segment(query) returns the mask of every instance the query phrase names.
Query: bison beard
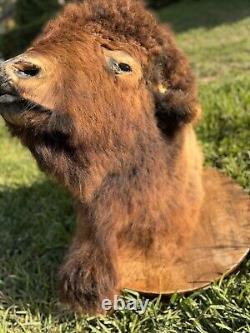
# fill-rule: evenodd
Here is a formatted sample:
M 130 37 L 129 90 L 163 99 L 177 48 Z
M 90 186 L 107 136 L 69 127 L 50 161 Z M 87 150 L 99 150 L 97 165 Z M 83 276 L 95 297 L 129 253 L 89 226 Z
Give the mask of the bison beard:
M 28 147 L 38 162 L 40 168 L 66 186 L 74 199 L 77 216 L 77 226 L 75 236 L 60 272 L 62 300 L 76 309 L 90 313 L 100 312 L 102 300 L 120 292 L 120 281 L 117 271 L 117 253 L 123 244 L 140 248 L 146 253 L 154 247 L 155 239 L 170 239 L 174 233 L 184 235 L 181 239 L 176 239 L 176 244 L 186 241 L 200 209 L 203 197 L 201 177 L 202 156 L 194 134 L 192 125 L 200 115 L 194 79 L 185 58 L 175 45 L 172 35 L 167 27 L 161 27 L 139 1 L 121 0 L 112 1 L 112 5 L 106 0 L 87 0 L 82 4 L 67 5 L 63 13 L 48 25 L 41 35 L 23 55 L 3 65 L 1 77 L 8 76 L 20 100 L 13 105 L 15 115 L 9 116 L 11 105 L 1 111 L 12 134 L 20 138 L 23 144 Z M 26 62 L 34 62 L 38 69 L 27 79 Z M 119 66 L 125 62 L 129 62 L 129 66 Z

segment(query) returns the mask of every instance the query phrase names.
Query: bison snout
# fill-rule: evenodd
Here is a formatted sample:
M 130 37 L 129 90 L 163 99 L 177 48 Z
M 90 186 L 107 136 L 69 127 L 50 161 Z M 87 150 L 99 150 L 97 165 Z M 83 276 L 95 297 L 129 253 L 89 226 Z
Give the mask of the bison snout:
M 15 101 L 16 99 L 16 93 L 15 89 L 11 83 L 11 82 L 10 78 L 6 71 L 6 62 L 1 62 L 0 65 L 0 103 L 11 103 Z

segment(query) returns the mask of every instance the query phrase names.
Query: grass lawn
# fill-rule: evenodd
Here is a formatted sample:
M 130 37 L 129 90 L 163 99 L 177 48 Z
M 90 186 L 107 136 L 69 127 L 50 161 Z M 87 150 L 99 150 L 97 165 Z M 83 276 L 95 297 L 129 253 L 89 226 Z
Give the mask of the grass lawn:
M 241 266 L 239 271 L 215 284 L 206 290 L 200 291 L 188 296 L 175 295 L 166 301 L 158 299 L 152 300 L 145 314 L 141 315 L 135 312 L 118 312 L 107 318 L 83 317 L 65 313 L 58 307 L 56 286 L 57 278 L 57 270 L 69 242 L 74 225 L 74 220 L 70 198 L 66 193 L 52 184 L 37 168 L 28 151 L 21 147 L 19 143 L 9 137 L 3 123 L 0 122 L 0 316 L 0 333 L 62 333 L 105 332 L 138 333 L 147 332 L 184 333 L 195 332 L 206 333 L 250 332 L 250 259 L 246 260 Z M 200 94 L 204 111 L 204 118 L 197 130 L 205 151 L 208 164 L 218 167 L 238 181 L 250 193 L 250 5 L 249 0 L 202 0 L 185 0 L 160 11 L 161 19 L 172 23 L 178 34 L 179 43 L 189 55 L 192 64 L 200 81 Z M 124 297 L 139 297 L 128 294 Z

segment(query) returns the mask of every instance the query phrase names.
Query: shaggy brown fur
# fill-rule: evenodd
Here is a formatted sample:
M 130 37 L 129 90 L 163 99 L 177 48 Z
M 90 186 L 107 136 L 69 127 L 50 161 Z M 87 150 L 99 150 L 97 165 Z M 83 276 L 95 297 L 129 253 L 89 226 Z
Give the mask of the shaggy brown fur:
M 177 47 L 169 28 L 159 25 L 153 15 L 146 10 L 139 0 L 87 0 L 82 3 L 67 5 L 63 12 L 46 27 L 44 31 L 24 54 L 2 65 L 1 74 L 2 95 L 11 91 L 18 99 L 2 108 L 1 112 L 13 134 L 19 137 L 24 145 L 30 149 L 41 168 L 66 186 L 74 198 L 78 217 L 77 231 L 71 247 L 60 272 L 62 300 L 86 312 L 98 312 L 103 298 L 110 297 L 120 289 L 116 268 L 116 257 L 122 243 L 150 251 L 159 237 L 166 241 L 176 234 L 182 235 L 175 242 L 184 242 L 198 215 L 203 195 L 201 180 L 202 158 L 193 130 L 193 124 L 199 116 L 199 110 L 194 79 L 186 59 Z M 117 72 L 110 64 L 117 57 L 130 63 L 130 71 Z M 33 75 L 23 78 L 16 74 L 31 73 L 33 66 L 40 69 L 39 75 Z

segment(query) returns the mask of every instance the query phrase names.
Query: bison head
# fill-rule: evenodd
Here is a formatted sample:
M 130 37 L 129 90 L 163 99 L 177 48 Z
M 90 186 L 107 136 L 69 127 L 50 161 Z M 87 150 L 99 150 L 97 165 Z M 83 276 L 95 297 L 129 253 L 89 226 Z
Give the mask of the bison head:
M 148 126 L 149 122 L 157 124 L 166 134 L 171 133 L 182 124 L 193 121 L 198 115 L 198 107 L 194 79 L 185 58 L 175 45 L 170 30 L 159 25 L 151 14 L 145 10 L 139 1 L 126 1 L 118 0 L 110 2 L 101 0 L 83 2 L 82 4 L 69 4 L 60 15 L 46 27 L 42 33 L 24 53 L 1 64 L 1 114 L 12 127 L 33 128 L 37 131 L 52 132 L 73 138 L 76 133 L 87 143 L 99 138 L 102 142 L 104 131 L 108 140 L 112 140 L 124 132 L 134 133 L 128 128 Z

